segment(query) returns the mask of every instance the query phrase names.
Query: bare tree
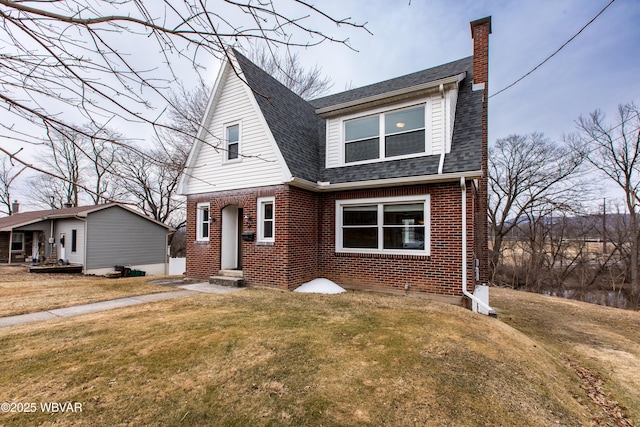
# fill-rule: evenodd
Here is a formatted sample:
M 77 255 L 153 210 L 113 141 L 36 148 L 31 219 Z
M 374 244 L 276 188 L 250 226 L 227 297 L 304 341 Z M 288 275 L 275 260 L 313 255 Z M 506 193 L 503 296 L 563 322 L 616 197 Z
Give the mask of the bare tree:
M 28 188 L 27 192 L 31 203 L 36 205 L 43 209 L 51 208 L 54 209 L 59 209 L 64 207 L 67 198 L 66 187 L 63 181 L 54 176 L 40 173 L 28 179 Z
M 197 134 L 206 108 L 209 91 L 207 85 L 201 85 L 190 91 L 181 86 L 179 92 L 170 93 L 171 105 L 167 113 L 168 127 L 158 131 L 152 149 L 141 149 L 137 152 L 123 152 L 120 158 L 120 181 L 128 196 L 128 200 L 150 217 L 178 228 L 184 224 L 186 219 L 185 201 L 175 193 L 194 138 L 191 136 Z
M 19 162 L 42 171 L 42 167 L 30 164 L 15 146 L 16 140 L 26 144 L 40 144 L 45 133 L 54 131 L 74 142 L 76 133 L 90 138 L 85 129 L 70 123 L 89 123 L 93 129 L 101 129 L 108 122 L 134 123 L 149 126 L 147 134 L 154 134 L 156 129 L 164 127 L 162 113 L 153 106 L 171 104 L 168 92 L 172 84 L 184 78 L 185 71 L 200 71 L 211 58 L 220 59 L 230 54 L 228 49 L 257 39 L 274 47 L 307 47 L 329 41 L 349 46 L 348 38 L 336 35 L 345 29 L 366 29 L 365 25 L 356 23 L 350 18 L 338 18 L 303 0 L 296 0 L 286 7 L 271 1 L 229 1 L 213 4 L 183 0 L 162 0 L 155 2 L 140 0 L 102 1 L 78 0 L 47 2 L 36 0 L 0 0 L 0 36 L 5 42 L 1 55 L 3 71 L 0 75 L 0 130 L 14 142 L 10 145 L 0 140 L 0 150 Z M 135 148 L 130 142 L 113 140 L 100 136 L 108 142 L 127 148 Z M 325 25 L 331 25 L 330 33 L 325 30 Z
M 169 224 L 175 228 L 182 226 L 185 222 L 184 206 L 185 202 L 182 198 L 177 197 L 176 192 L 181 170 L 178 166 L 180 162 L 162 147 L 153 149 L 139 150 L 145 154 L 141 156 L 128 150 L 123 152 L 120 158 L 120 173 L 121 185 L 129 196 L 128 200 L 144 214 L 161 222 Z
M 84 157 L 82 144 L 82 135 L 78 133 L 62 133 L 52 130 L 48 135 L 48 139 L 45 143 L 48 148 L 48 153 L 39 157 L 46 170 L 50 172 L 51 179 L 50 184 L 58 188 L 51 188 L 51 194 L 43 195 L 45 200 L 39 200 L 46 203 L 46 199 L 52 196 L 63 198 L 59 201 L 58 205 L 70 204 L 74 206 L 78 206 L 81 191 L 84 184 L 84 178 L 82 174 L 84 163 L 83 161 Z
M 104 128 L 92 132 L 87 128 L 87 132 L 92 137 L 84 138 L 86 142 L 82 146 L 82 151 L 86 158 L 87 168 L 90 172 L 91 178 L 87 179 L 86 192 L 89 196 L 95 205 L 119 199 L 122 196 L 118 193 L 117 166 L 118 153 L 121 147 L 109 143 L 106 141 L 122 141 L 122 136 L 108 129 Z
M 284 56 L 279 56 L 270 51 L 263 45 L 258 46 L 256 45 L 249 51 L 249 59 L 292 91 L 296 93 L 304 99 L 312 99 L 318 97 L 327 93 L 333 85 L 330 78 L 323 76 L 321 68 L 316 66 L 311 69 L 305 69 L 302 65 L 297 52 L 293 54 L 287 50 Z
M 640 189 L 640 108 L 633 103 L 619 105 L 615 124 L 610 124 L 605 121 L 605 115 L 600 110 L 596 110 L 587 117 L 580 117 L 577 122 L 577 133 L 568 137 L 569 142 L 576 152 L 585 157 L 593 167 L 624 191 L 625 204 L 629 214 L 629 226 L 630 278 L 632 295 L 637 303 L 640 298 L 640 280 L 638 268 L 639 233 L 640 229 L 638 222 Z
M 527 213 L 540 215 L 565 201 L 569 204 L 575 203 L 578 190 L 574 183 L 569 180 L 575 176 L 582 161 L 579 155 L 546 139 L 540 132 L 527 135 L 514 135 L 498 140 L 489 151 L 489 220 L 493 235 L 492 247 L 490 255 L 490 267 L 493 273 L 500 261 L 503 239 L 525 218 Z
M 20 167 L 12 163 L 8 157 L 3 156 L 2 161 L 0 164 L 0 206 L 1 208 L 0 212 L 8 215 L 12 215 L 12 203 L 11 190 L 17 178 L 27 168 L 24 166 Z

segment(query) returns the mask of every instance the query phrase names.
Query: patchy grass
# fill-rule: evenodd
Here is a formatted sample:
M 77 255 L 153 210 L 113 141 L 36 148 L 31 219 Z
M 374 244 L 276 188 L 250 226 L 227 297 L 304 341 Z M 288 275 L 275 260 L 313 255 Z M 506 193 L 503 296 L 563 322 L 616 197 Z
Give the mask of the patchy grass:
M 107 279 L 103 277 L 62 274 L 36 274 L 27 272 L 27 267 L 17 266 L 2 266 L 0 270 L 0 317 L 15 315 L 114 299 L 151 293 L 173 291 L 174 288 L 149 284 L 146 282 L 159 277 L 140 277 L 113 279 Z
M 353 292 L 329 296 L 251 289 L 228 295 L 205 294 L 0 330 L 0 385 L 0 402 L 82 402 L 83 413 L 46 414 L 42 412 L 0 415 L 0 425 L 225 425 L 232 426 L 295 425 L 352 426 L 365 425 L 512 426 L 587 425 L 615 425 L 587 396 L 580 378 L 566 359 L 574 359 L 596 371 L 608 366 L 605 358 L 590 359 L 583 345 L 592 348 L 595 341 L 610 343 L 608 348 L 631 352 L 634 328 L 618 330 L 621 334 L 598 338 L 599 331 L 579 334 L 561 332 L 565 316 L 563 299 L 542 300 L 546 315 L 530 315 L 530 310 L 541 308 L 514 291 L 498 291 L 494 299 L 504 321 L 477 315 L 459 307 L 413 298 Z M 628 390 L 618 374 L 607 378 L 606 386 L 618 398 L 632 404 L 636 391 Z M 622 324 L 639 319 L 632 313 L 598 307 L 610 322 Z M 583 316 L 587 304 L 578 303 L 572 323 L 592 322 Z M 594 314 L 593 322 L 599 322 L 601 314 Z
M 606 307 L 532 293 L 491 288 L 492 305 L 500 311 L 500 319 L 545 346 L 557 358 L 564 358 L 571 364 L 578 376 L 587 376 L 581 387 L 594 394 L 597 388 L 601 389 L 599 395 L 589 398 L 600 402 L 600 406 L 617 404 L 612 413 L 620 410 L 630 419 L 640 421 L 640 312 Z M 615 415 L 601 415 L 605 423 L 614 421 L 621 426 L 630 425 L 617 421 Z

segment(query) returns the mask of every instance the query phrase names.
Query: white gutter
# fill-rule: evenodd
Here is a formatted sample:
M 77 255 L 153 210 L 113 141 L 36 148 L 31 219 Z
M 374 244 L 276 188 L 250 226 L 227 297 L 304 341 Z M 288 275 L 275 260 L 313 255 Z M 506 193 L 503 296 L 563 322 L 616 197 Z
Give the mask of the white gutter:
M 466 208 L 466 183 L 464 177 L 460 177 L 460 184 L 462 192 L 462 288 L 463 294 L 474 302 L 473 309 L 474 312 L 478 312 L 477 307 L 478 305 L 485 309 L 490 315 L 495 314 L 495 310 L 467 290 L 467 251 Z
M 436 89 L 443 91 L 444 85 L 457 84 L 466 77 L 466 71 L 456 75 L 424 83 L 417 85 L 396 90 L 380 94 L 345 102 L 340 104 L 330 106 L 316 109 L 316 114 L 321 116 L 326 115 L 335 115 L 340 114 L 340 111 L 387 99 L 395 97 L 404 96 L 415 92 L 427 90 Z
M 413 185 L 425 183 L 432 183 L 457 181 L 461 178 L 474 179 L 482 176 L 482 171 L 470 171 L 459 173 L 436 174 L 407 177 L 392 178 L 360 181 L 339 183 L 323 182 L 313 182 L 299 178 L 293 177 L 285 183 L 291 185 L 313 191 L 322 192 L 338 191 L 356 189 L 360 189 L 377 188 L 404 185 Z

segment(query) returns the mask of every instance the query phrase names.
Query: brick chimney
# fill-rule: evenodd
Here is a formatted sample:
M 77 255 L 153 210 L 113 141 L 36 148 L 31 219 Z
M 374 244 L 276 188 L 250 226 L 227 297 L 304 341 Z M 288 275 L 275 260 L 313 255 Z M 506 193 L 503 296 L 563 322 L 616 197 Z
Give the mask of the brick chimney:
M 471 34 L 473 41 L 473 84 L 485 84 L 485 90 L 487 89 L 488 79 L 489 40 L 489 36 L 492 32 L 491 27 L 491 17 L 489 16 L 472 22 L 470 23 L 471 29 Z
M 19 203 L 17 200 L 13 200 L 15 201 L 11 204 L 11 215 L 19 213 L 20 204 Z
M 478 274 L 479 284 L 488 284 L 489 280 L 488 220 L 487 212 L 488 208 L 488 79 L 489 57 L 489 36 L 491 32 L 491 16 L 471 21 L 470 25 L 473 42 L 473 90 L 483 90 L 482 113 L 482 153 L 481 164 L 483 175 L 478 184 L 478 202 L 476 206 L 476 255 L 478 259 Z

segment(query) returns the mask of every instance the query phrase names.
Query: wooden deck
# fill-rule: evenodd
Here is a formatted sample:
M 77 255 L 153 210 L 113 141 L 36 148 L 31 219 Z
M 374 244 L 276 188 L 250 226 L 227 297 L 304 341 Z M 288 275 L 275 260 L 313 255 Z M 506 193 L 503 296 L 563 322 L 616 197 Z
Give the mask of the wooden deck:
M 83 266 L 78 264 L 60 265 L 56 265 L 53 264 L 49 265 L 43 265 L 33 266 L 29 268 L 29 273 L 64 273 L 69 274 L 78 273 L 82 273 L 83 269 Z

